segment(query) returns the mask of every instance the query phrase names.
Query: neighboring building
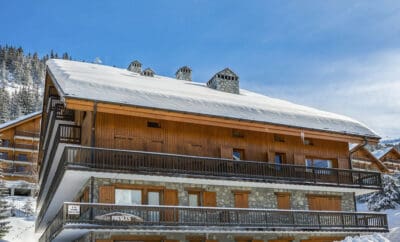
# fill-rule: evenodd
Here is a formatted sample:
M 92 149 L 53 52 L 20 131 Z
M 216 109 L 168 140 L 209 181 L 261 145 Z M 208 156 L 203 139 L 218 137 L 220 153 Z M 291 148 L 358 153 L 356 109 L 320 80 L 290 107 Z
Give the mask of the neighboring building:
M 390 170 L 363 145 L 356 145 L 352 147 L 351 146 L 350 151 L 352 163 L 352 167 L 353 169 L 369 171 L 377 171 L 383 173 L 388 173 L 389 171 Z
M 36 223 L 36 231 L 42 234 L 40 241 L 112 242 L 121 241 L 230 241 L 285 242 L 334 241 L 353 234 L 389 231 L 386 215 L 378 213 L 356 213 L 355 196 L 381 189 L 381 173 L 352 170 L 348 143 L 361 143 L 365 140 L 374 145 L 380 139 L 374 132 L 353 119 L 253 93 L 239 88 L 239 77 L 229 68 L 215 74 L 206 84 L 191 82 L 191 68 L 185 67 L 178 70 L 175 78 L 159 76 L 149 69 L 142 71 L 140 62 L 132 62 L 128 70 L 101 65 L 62 60 L 49 60 L 47 66 L 40 150 L 41 168 L 39 174 L 40 189 L 37 201 L 38 215 Z
M 5 123 L 0 124 L 0 164 L 2 175 L 6 185 L 9 189 L 11 195 L 31 195 L 36 190 L 37 174 L 38 148 L 41 116 L 41 112 L 36 112 Z
M 398 172 L 399 172 L 400 168 L 400 152 L 398 151 L 393 147 L 384 147 L 386 148 L 379 149 L 372 152 L 376 158 L 380 160 L 389 170 L 391 173 Z

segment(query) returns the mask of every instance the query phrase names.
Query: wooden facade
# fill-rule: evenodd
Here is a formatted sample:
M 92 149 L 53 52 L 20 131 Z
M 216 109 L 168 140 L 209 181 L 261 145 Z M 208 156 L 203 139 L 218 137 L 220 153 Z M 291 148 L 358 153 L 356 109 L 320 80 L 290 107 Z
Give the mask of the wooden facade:
M 305 145 L 300 136 L 280 135 L 285 139 L 281 141 L 274 141 L 274 133 L 250 131 L 244 125 L 241 130 L 234 129 L 164 120 L 104 113 L 97 113 L 95 124 L 95 146 L 105 148 L 136 150 L 167 153 L 209 157 L 232 158 L 234 149 L 243 151 L 243 160 L 274 162 L 274 158 L 277 153 L 285 155 L 285 164 L 305 165 L 306 156 L 334 160 L 334 168 L 349 169 L 349 158 L 348 143 L 328 140 L 313 139 L 313 145 Z M 90 145 L 92 138 L 91 125 L 93 125 L 93 116 L 90 112 L 78 111 L 76 123 L 82 126 L 82 145 Z M 240 137 L 235 136 L 235 132 L 241 133 Z M 160 127 L 151 127 L 155 123 Z
M 396 148 L 392 148 L 382 156 L 378 159 L 389 169 L 390 172 L 396 172 L 400 171 L 400 153 Z
M 378 171 L 384 173 L 385 173 L 389 172 L 388 168 L 366 148 L 363 146 L 357 146 L 350 150 L 353 169 L 367 170 L 372 171 Z
M 16 181 L 20 180 L 32 183 L 36 182 L 38 158 L 38 149 L 41 113 L 35 113 L 31 115 L 26 115 L 26 118 L 22 117 L 16 121 L 11 121 L 2 125 L 0 129 L 0 165 L 3 172 L 3 180 Z

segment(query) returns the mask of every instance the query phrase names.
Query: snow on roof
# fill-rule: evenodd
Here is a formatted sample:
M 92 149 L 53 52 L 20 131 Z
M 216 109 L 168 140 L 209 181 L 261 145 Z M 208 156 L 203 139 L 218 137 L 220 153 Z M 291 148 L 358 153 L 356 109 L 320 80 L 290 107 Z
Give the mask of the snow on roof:
M 149 77 L 123 69 L 103 65 L 56 59 L 52 59 L 47 62 L 48 69 L 57 85 L 60 89 L 61 95 L 65 97 L 100 101 L 125 105 L 131 105 L 139 107 L 150 108 L 235 119 L 267 123 L 294 127 L 376 138 L 380 138 L 377 134 L 363 124 L 348 117 L 299 105 L 286 101 L 269 97 L 242 89 L 239 94 L 226 93 L 209 88 L 203 83 L 192 82 L 156 75 Z
M 16 124 L 27 119 L 29 119 L 41 114 L 41 111 L 36 111 L 38 112 L 35 112 L 25 115 L 19 117 L 19 118 L 12 120 L 9 121 L 2 124 L 0 124 L 0 130 L 12 125 Z
M 384 147 L 386 148 L 382 148 L 374 151 L 371 153 L 378 159 L 382 158 L 385 155 L 394 147 Z

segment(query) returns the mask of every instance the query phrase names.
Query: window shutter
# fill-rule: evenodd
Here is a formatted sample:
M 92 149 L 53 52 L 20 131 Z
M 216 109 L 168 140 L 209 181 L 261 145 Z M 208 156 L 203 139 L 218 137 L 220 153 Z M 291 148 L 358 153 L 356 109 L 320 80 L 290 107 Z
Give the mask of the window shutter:
M 166 242 L 179 242 L 179 240 L 174 240 L 169 239 L 165 240 L 162 241 Z
M 166 189 L 164 192 L 164 205 L 179 205 L 178 197 L 178 193 L 177 190 L 170 189 Z
M 291 209 L 290 194 L 288 193 L 276 193 L 277 203 L 278 210 L 279 209 Z
M 207 240 L 204 241 L 208 242 L 218 242 L 218 240 L 212 240 L 207 239 Z
M 113 240 L 111 239 L 97 239 L 94 241 L 99 242 L 113 242 Z
M 203 191 L 203 206 L 208 207 L 216 207 L 217 204 L 216 199 L 216 193 L 214 192 L 205 191 L 204 193 Z
M 114 204 L 115 202 L 115 190 L 114 186 L 100 186 L 99 189 L 99 203 L 110 203 Z
M 246 208 L 250 207 L 248 205 L 248 194 L 247 192 L 243 192 L 241 193 L 236 193 L 234 194 L 235 202 L 235 207 L 238 208 Z
M 252 240 L 252 242 L 264 242 L 264 240 Z

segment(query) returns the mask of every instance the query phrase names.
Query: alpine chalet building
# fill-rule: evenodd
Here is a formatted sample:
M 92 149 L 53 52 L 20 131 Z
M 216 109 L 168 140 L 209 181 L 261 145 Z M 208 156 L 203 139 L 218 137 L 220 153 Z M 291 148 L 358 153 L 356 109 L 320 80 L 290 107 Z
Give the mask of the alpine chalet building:
M 37 190 L 37 186 L 38 154 L 41 112 L 35 112 L 30 114 L 24 115 L 16 119 L 0 124 L 0 165 L 2 178 L 0 178 L 8 189 L 10 195 L 17 195 L 26 196 L 33 195 Z
M 108 66 L 64 60 L 48 60 L 47 67 L 40 148 L 41 169 L 39 173 L 40 190 L 37 201 L 38 215 L 35 228 L 41 235 L 40 241 L 118 242 L 136 241 L 155 242 L 222 242 L 226 241 L 247 242 L 328 242 L 344 238 L 345 235 L 388 231 L 387 215 L 379 213 L 360 213 L 355 210 L 355 195 L 381 190 L 381 178 L 378 172 L 352 170 L 348 143 L 363 143 L 376 144 L 380 138 L 367 127 L 353 119 L 253 93 L 239 88 L 239 77 L 228 68 L 213 75 L 207 83 L 192 82 L 190 67 L 185 66 L 177 70 L 175 78 L 159 76 L 150 68 L 143 70 L 140 61 L 131 62 L 127 70 Z

